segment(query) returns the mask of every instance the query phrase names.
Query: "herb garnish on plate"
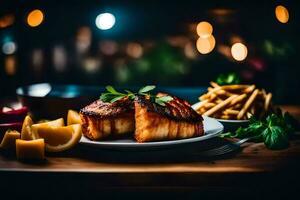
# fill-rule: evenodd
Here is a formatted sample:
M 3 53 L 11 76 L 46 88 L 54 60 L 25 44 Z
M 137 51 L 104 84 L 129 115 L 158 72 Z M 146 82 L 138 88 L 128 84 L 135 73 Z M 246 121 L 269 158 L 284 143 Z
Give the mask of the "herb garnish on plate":
M 149 96 L 152 101 L 162 106 L 165 106 L 165 104 L 174 99 L 170 96 L 159 96 L 150 94 L 150 91 L 154 90 L 157 87 L 153 85 L 148 85 L 139 89 L 138 92 L 134 92 L 127 90 L 123 90 L 126 92 L 122 92 L 124 93 L 118 91 L 111 86 L 110 85 L 105 87 L 107 91 L 101 94 L 100 99 L 101 100 L 104 102 L 108 102 L 112 103 L 117 101 L 125 97 L 127 97 L 132 100 L 137 96 L 135 95 Z
M 295 119 L 287 112 L 283 114 L 281 110 L 279 110 L 275 113 L 270 113 L 265 119 L 261 120 L 256 120 L 255 118 L 251 118 L 248 127 L 242 128 L 243 127 L 238 128 L 235 132 L 231 132 L 223 133 L 220 137 L 233 138 L 240 138 L 253 137 L 254 141 L 258 142 L 262 142 L 270 149 L 283 149 L 289 147 L 289 138 L 294 132 L 294 128 L 293 124 Z

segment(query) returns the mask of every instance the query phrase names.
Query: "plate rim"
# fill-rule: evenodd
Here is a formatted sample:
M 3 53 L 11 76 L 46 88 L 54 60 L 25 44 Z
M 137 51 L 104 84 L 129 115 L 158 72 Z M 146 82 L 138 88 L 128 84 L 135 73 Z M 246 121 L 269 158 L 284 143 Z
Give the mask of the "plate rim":
M 212 120 L 219 125 L 217 130 L 213 133 L 196 137 L 181 139 L 164 141 L 160 141 L 150 142 L 141 143 L 135 142 L 137 143 L 122 142 L 116 143 L 108 141 L 94 141 L 90 140 L 84 136 L 80 139 L 80 144 L 91 146 L 99 148 L 109 148 L 114 149 L 121 148 L 119 149 L 130 148 L 141 148 L 162 147 L 166 147 L 176 145 L 188 144 L 192 143 L 199 142 L 216 137 L 221 134 L 224 130 L 224 127 L 222 123 L 221 123 L 217 120 L 213 118 L 205 116 L 202 117 L 205 119 Z M 87 141 L 83 141 L 83 137 L 85 140 Z

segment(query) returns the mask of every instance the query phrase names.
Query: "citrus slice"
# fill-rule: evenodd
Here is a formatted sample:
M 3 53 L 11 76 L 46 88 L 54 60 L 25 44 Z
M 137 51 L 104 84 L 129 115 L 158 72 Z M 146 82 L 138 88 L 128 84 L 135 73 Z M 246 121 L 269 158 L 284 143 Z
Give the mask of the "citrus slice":
M 68 112 L 67 119 L 67 125 L 77 124 L 81 124 L 81 121 L 79 113 L 73 110 L 69 110 Z
M 36 124 L 32 125 L 36 127 L 39 126 L 46 126 L 57 127 L 61 127 L 65 125 L 64 123 L 64 119 L 62 118 L 60 118 L 58 119 L 46 122 Z
M 79 141 L 81 137 L 82 133 L 81 126 L 80 124 L 76 124 L 67 126 L 63 127 L 43 126 L 36 127 L 32 126 L 37 137 L 39 138 L 43 138 L 45 141 L 45 147 L 46 151 L 51 152 L 59 152 L 64 151 L 71 148 L 76 145 Z
M 28 115 L 27 115 L 24 120 L 23 123 L 21 133 L 21 139 L 24 140 L 30 140 L 34 139 L 33 132 L 32 134 L 31 126 L 33 125 L 33 121 L 31 117 Z
M 5 133 L 5 134 L 1 142 L 0 147 L 1 148 L 7 149 L 12 148 L 14 148 L 16 143 L 16 139 L 20 139 L 20 133 L 18 131 L 12 130 L 7 130 Z
M 16 142 L 16 152 L 17 158 L 21 160 L 28 159 L 44 159 L 45 157 L 45 146 L 44 139 L 28 140 L 17 139 Z
M 38 139 L 39 137 L 37 131 L 40 127 L 63 127 L 64 125 L 64 119 L 62 118 L 60 118 L 55 120 L 42 123 L 34 124 L 31 126 L 32 134 L 32 139 Z

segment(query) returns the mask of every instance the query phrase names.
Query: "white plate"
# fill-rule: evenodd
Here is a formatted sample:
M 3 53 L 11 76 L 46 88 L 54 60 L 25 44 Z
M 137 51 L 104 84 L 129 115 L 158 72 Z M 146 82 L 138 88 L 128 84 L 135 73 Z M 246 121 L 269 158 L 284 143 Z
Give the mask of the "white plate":
M 117 150 L 126 149 L 130 150 L 135 149 L 159 148 L 163 148 L 168 147 L 175 145 L 179 145 L 184 144 L 193 143 L 206 140 L 217 136 L 222 133 L 222 132 L 224 128 L 222 124 L 216 120 L 212 118 L 204 116 L 204 123 L 203 121 L 204 126 L 204 130 L 205 134 L 202 136 L 185 139 L 175 140 L 164 141 L 150 142 L 142 143 L 138 143 L 133 139 L 130 138 L 126 139 L 119 139 L 100 141 L 93 141 L 83 136 L 80 141 L 80 143 L 91 146 L 99 148 L 113 149 Z

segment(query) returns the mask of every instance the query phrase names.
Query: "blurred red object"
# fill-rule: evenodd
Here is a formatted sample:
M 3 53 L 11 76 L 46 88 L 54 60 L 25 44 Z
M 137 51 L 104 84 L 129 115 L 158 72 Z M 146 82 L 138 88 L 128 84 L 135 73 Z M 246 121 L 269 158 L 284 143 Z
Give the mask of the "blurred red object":
M 267 67 L 265 63 L 262 59 L 258 58 L 253 58 L 248 60 L 249 65 L 257 71 L 261 71 L 259 72 L 265 71 Z
M 10 111 L 3 111 L 3 109 L 0 110 L 0 124 L 8 123 L 19 122 L 23 122 L 23 121 L 26 116 L 28 112 L 28 108 L 26 107 L 21 107 L 23 108 L 8 110 Z
M 5 133 L 8 129 L 14 130 L 21 131 L 22 126 L 24 119 L 26 116 L 28 112 L 28 108 L 26 107 L 22 107 L 18 109 L 1 108 L 0 113 L 0 141 L 2 141 L 2 139 Z

